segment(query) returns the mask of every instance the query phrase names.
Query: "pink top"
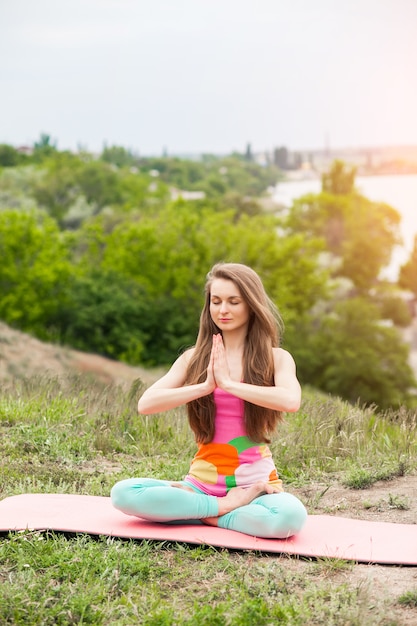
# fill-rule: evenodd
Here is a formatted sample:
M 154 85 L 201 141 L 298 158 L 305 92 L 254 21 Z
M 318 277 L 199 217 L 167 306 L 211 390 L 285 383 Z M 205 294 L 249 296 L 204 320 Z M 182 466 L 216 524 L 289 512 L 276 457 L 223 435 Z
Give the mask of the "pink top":
M 270 483 L 282 490 L 282 482 L 278 476 L 269 447 L 265 443 L 259 444 L 251 441 L 246 434 L 244 422 L 244 404 L 243 400 L 216 387 L 214 394 L 216 409 L 214 439 L 209 443 L 199 445 L 185 480 L 193 484 L 207 494 L 220 497 L 225 495 L 230 488 L 237 486 L 247 487 L 258 481 Z

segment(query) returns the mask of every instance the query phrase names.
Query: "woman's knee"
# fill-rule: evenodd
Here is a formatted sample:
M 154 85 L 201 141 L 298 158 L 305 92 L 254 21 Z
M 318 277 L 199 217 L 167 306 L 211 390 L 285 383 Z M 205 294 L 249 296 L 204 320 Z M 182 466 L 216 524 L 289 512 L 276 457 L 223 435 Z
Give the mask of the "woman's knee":
M 110 494 L 112 505 L 116 508 L 123 508 L 126 502 L 126 496 L 131 489 L 133 484 L 134 479 L 126 479 L 118 482 L 112 487 Z
M 118 482 L 113 486 L 110 493 L 111 501 L 114 507 L 123 510 L 126 506 L 130 506 L 132 502 L 132 498 L 136 498 L 145 488 L 156 486 L 165 486 L 166 482 L 155 479 L 145 478 L 128 478 L 130 479 L 125 479 Z
M 256 501 L 270 511 L 270 514 L 265 520 L 267 528 L 265 528 L 265 536 L 272 538 L 285 538 L 299 533 L 306 521 L 307 517 L 307 512 L 304 506 L 300 500 L 291 494 L 284 492 L 263 496 Z
M 300 500 L 291 494 L 285 493 L 280 494 L 281 501 L 276 511 L 279 515 L 281 528 L 287 532 L 287 536 L 297 534 L 303 527 L 307 518 L 307 511 L 306 509 Z
M 307 518 L 307 512 L 304 506 L 296 497 L 286 493 L 262 495 L 250 504 L 236 509 L 225 515 L 218 518 L 218 525 L 223 528 L 240 531 L 247 534 L 270 539 L 284 539 L 299 533 Z

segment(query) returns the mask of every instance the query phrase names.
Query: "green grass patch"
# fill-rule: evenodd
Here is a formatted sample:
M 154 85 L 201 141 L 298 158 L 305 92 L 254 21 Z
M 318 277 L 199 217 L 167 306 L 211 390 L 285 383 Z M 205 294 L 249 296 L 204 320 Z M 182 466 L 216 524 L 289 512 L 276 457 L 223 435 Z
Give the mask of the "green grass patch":
M 156 542 L 138 542 L 83 536 L 68 537 L 52 533 L 25 532 L 11 535 L 0 543 L 1 584 L 0 595 L 0 623 L 29 625 L 78 624 L 177 624 L 198 625 L 229 624 L 247 626 L 277 623 L 295 625 L 332 623 L 337 624 L 347 623 L 360 625 L 364 614 L 365 595 L 362 589 L 328 581 L 316 585 L 316 566 L 306 563 L 302 574 L 290 570 L 290 561 L 253 554 L 243 555 L 201 546 L 195 548 Z
M 404 606 L 415 608 L 417 608 L 417 590 L 412 590 L 414 591 L 408 591 L 401 595 L 398 599 L 398 603 Z
M 356 488 L 364 488 L 379 480 L 388 480 L 415 470 L 417 466 L 417 433 L 416 414 L 411 410 L 402 409 L 396 412 L 376 415 L 374 408 L 362 408 L 358 405 L 351 405 L 339 399 L 307 391 L 300 411 L 294 415 L 288 415 L 272 448 L 279 465 L 280 472 L 288 482 L 302 484 L 325 475 L 344 475 L 344 484 Z

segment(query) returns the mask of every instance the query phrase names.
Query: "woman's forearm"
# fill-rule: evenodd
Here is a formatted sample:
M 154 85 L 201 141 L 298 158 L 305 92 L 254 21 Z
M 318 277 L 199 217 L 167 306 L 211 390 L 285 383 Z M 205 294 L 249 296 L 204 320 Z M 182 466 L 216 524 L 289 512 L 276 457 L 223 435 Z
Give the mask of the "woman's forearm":
M 275 386 L 267 387 L 254 385 L 230 380 L 222 386 L 224 390 L 244 400 L 266 408 L 287 412 L 295 412 L 300 408 L 301 398 L 301 390 L 298 384 L 295 384 L 290 388 L 282 386 Z
M 202 383 L 174 388 L 167 388 L 151 387 L 144 392 L 138 402 L 138 412 L 144 414 L 153 414 L 169 410 L 185 404 L 200 397 L 206 396 L 213 391 L 205 382 Z

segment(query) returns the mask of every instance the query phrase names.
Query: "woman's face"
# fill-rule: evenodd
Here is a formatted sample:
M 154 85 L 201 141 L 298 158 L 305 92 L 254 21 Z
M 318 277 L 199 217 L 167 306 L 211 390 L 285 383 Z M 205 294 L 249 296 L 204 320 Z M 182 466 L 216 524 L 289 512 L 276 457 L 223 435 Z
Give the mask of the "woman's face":
M 210 314 L 212 319 L 216 326 L 224 332 L 235 330 L 245 327 L 247 328 L 250 313 L 248 305 L 241 295 L 240 291 L 233 281 L 219 278 L 212 281 L 210 292 Z

